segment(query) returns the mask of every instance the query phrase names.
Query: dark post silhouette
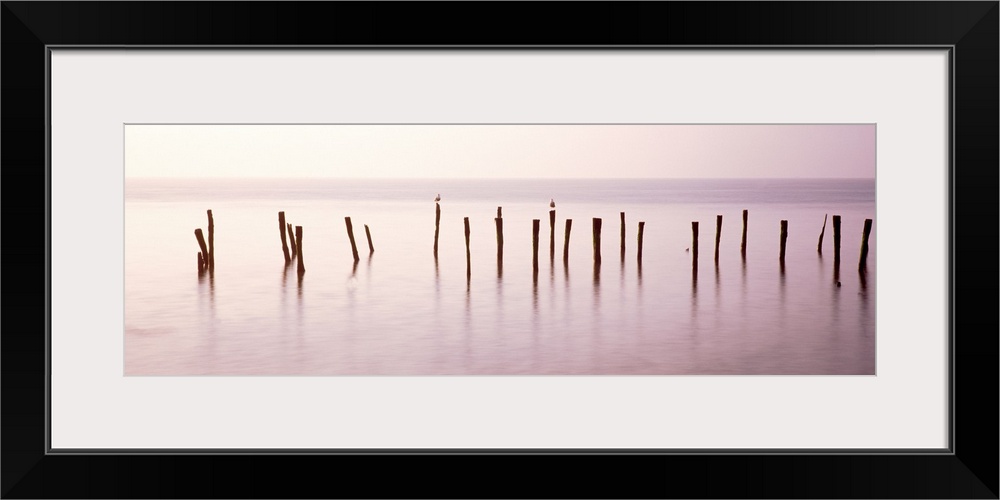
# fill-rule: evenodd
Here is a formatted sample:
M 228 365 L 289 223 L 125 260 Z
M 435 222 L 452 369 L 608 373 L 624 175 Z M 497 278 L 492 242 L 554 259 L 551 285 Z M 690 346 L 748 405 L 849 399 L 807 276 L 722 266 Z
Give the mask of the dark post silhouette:
M 642 258 L 643 238 L 644 226 L 645 222 L 641 220 L 638 224 L 637 247 L 637 259 L 641 264 Z
M 869 249 L 868 242 L 872 227 L 872 219 L 865 219 L 863 231 L 863 235 L 861 245 L 861 250 L 859 264 L 859 272 L 866 271 L 867 263 L 868 247 Z
M 294 231 L 292 226 L 290 223 L 286 223 L 286 226 L 291 249 L 291 255 L 293 259 L 297 256 L 297 247 L 295 241 Z
M 370 232 L 369 226 L 366 224 L 364 225 L 368 244 L 370 250 L 370 254 L 374 253 L 374 249 Z
M 464 232 L 466 248 L 467 268 L 467 275 L 471 275 L 471 264 L 470 241 L 470 235 L 469 218 L 464 216 Z
M 441 211 L 439 203 L 436 203 L 435 228 L 433 253 L 436 260 L 438 253 L 438 241 L 439 233 L 440 217 Z
M 503 255 L 503 221 L 502 217 L 498 217 L 494 218 L 496 226 L 497 254 L 497 259 L 498 265 L 502 265 Z M 498 209 L 498 215 L 500 212 L 499 207 Z
M 626 233 L 625 220 L 625 212 L 620 212 L 620 257 L 623 262 L 625 258 L 625 237 Z
M 207 210 L 208 224 L 208 247 L 207 264 L 210 271 L 214 271 L 214 220 L 212 210 Z
M 553 209 L 549 211 L 550 233 L 550 258 L 554 258 L 555 241 L 554 238 L 554 228 L 556 213 L 557 212 Z
M 780 246 L 779 259 L 782 264 L 784 264 L 785 258 L 785 254 L 787 234 L 787 230 L 788 224 L 787 220 L 780 220 Z
M 717 266 L 719 259 L 720 245 L 723 215 L 717 215 L 716 224 L 715 250 L 714 257 L 714 261 Z
M 353 228 L 352 223 L 350 217 L 345 217 L 345 221 L 346 227 L 350 242 L 353 256 L 355 261 L 359 261 L 359 258 L 353 233 Z
M 746 252 L 747 232 L 748 214 L 748 210 L 744 209 L 742 212 L 743 227 L 742 231 L 741 248 L 741 255 L 745 260 Z
M 286 240 L 285 233 L 285 211 L 278 211 L 279 228 L 279 232 L 282 245 L 282 249 L 284 254 L 285 263 L 287 264 L 291 262 L 291 258 L 289 254 L 288 247 Z
M 198 251 L 197 257 L 198 273 L 200 274 L 204 272 L 205 265 L 204 264 L 203 256 L 202 252 Z
M 207 269 L 209 265 L 209 262 L 207 246 L 201 229 L 197 227 L 194 231 L 197 241 L 201 250 L 202 258 L 203 270 Z
M 834 215 L 832 219 L 834 235 L 834 265 L 837 270 L 839 270 L 840 258 L 841 230 L 841 215 Z
M 303 256 L 303 242 L 302 244 L 303 235 L 302 226 L 295 226 L 296 244 L 298 250 L 297 267 L 297 271 L 300 276 L 305 272 Z
M 538 271 L 538 252 L 540 219 L 532 219 L 532 237 L 533 259 L 533 270 Z
M 502 208 L 503 207 L 499 206 L 497 208 L 497 218 L 502 218 Z
M 571 232 L 572 223 L 572 219 L 566 219 L 564 234 L 564 246 L 563 257 L 564 263 L 568 262 L 570 236 Z
M 593 245 L 594 259 L 595 263 L 601 263 L 601 240 L 602 218 L 593 218 L 592 224 L 593 226 Z
M 824 220 L 822 228 L 818 239 L 817 252 L 822 255 L 822 245 L 824 237 L 825 229 L 827 222 L 827 218 L 828 214 L 824 214 Z
M 692 256 L 692 265 L 694 270 L 697 270 L 698 264 L 698 247 L 699 225 L 699 221 L 692 221 L 692 244 L 691 248 Z

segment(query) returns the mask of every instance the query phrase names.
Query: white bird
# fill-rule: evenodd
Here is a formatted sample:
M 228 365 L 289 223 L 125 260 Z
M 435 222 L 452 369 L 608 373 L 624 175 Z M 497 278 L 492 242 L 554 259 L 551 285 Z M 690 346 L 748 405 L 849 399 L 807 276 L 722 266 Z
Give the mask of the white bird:
M 555 208 L 556 205 L 555 204 L 554 199 L 550 199 L 550 206 L 551 208 Z
M 436 198 L 434 200 L 435 202 L 439 202 L 441 199 L 441 198 L 440 194 L 437 194 Z

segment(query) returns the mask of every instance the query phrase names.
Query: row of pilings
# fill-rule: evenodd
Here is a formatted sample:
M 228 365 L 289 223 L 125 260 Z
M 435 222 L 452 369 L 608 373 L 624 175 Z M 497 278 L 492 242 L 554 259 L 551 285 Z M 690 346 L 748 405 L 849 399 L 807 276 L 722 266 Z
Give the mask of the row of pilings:
M 289 266 L 295 261 L 299 275 L 305 272 L 303 253 L 303 227 L 286 222 L 285 211 L 278 211 L 279 233 L 285 265 Z M 206 242 L 202 228 L 194 230 L 199 249 L 197 260 L 199 276 L 214 272 L 214 221 L 212 210 L 207 210 L 208 222 Z M 502 271 L 503 262 L 504 232 L 502 207 L 497 207 L 497 215 L 495 219 L 498 269 Z M 603 220 L 599 218 L 592 218 L 593 260 L 598 265 L 602 262 L 601 243 Z M 872 227 L 872 219 L 865 219 L 858 268 L 859 272 L 865 272 L 867 267 L 868 242 Z M 841 215 L 833 215 L 832 219 L 834 247 L 834 267 L 839 270 L 841 249 Z M 691 221 L 692 243 L 688 250 L 691 254 L 693 269 L 697 270 L 699 254 L 699 221 Z M 532 219 L 532 260 L 534 272 L 538 270 L 540 219 Z M 788 232 L 788 220 L 781 220 L 779 226 L 779 261 L 783 270 Z M 550 231 L 549 246 L 550 259 L 554 259 L 556 249 L 555 236 L 556 212 L 554 208 L 548 213 Z M 564 264 L 568 263 L 571 232 L 573 219 L 565 219 L 563 249 L 562 257 Z M 723 215 L 716 215 L 714 260 L 717 266 L 719 261 Z M 626 212 L 620 212 L 620 258 L 624 262 L 626 254 Z M 441 211 L 440 204 L 436 201 L 433 255 L 437 262 Z M 471 275 L 470 229 L 469 218 L 463 217 L 466 248 L 467 275 Z M 345 223 L 355 264 L 359 258 L 351 217 L 345 217 Z M 741 258 L 746 261 L 748 210 L 742 210 Z M 636 258 L 641 266 L 643 251 L 644 221 L 638 221 Z M 817 246 L 817 252 L 822 255 L 822 245 L 828 218 L 825 214 Z M 364 224 L 370 255 L 375 253 L 369 226 Z

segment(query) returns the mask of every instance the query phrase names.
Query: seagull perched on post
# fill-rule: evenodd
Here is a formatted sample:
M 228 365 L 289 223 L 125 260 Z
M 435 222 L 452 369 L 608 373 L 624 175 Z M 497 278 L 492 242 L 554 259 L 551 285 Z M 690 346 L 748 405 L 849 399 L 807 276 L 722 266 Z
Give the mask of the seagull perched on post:
M 441 199 L 441 198 L 440 194 L 437 194 L 436 198 L 434 200 L 435 202 L 439 202 Z
M 555 208 L 556 205 L 555 204 L 554 199 L 550 199 L 550 205 L 548 205 L 552 208 Z

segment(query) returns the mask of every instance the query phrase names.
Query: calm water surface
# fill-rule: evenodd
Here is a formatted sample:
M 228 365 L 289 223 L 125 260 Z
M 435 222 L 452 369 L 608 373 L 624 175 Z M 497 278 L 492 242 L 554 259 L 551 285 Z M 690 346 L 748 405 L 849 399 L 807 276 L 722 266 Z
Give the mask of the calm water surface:
M 125 184 L 125 375 L 414 375 L 723 374 L 875 374 L 875 299 L 877 228 L 873 180 L 172 180 L 130 179 Z M 303 227 L 305 275 L 284 266 L 276 212 L 285 210 L 287 221 Z M 198 276 L 195 228 L 207 229 L 206 209 L 214 213 L 216 267 L 213 275 Z M 864 218 L 874 218 L 866 276 L 857 271 Z M 591 219 L 603 218 L 602 265 L 594 268 Z M 842 263 L 835 276 L 832 214 L 842 215 Z M 494 219 L 498 205 L 503 207 L 504 261 L 498 270 Z M 434 196 L 442 194 L 439 259 L 433 259 Z M 538 272 L 532 270 L 531 219 L 541 219 Z M 699 267 L 692 273 L 691 221 L 700 221 Z M 351 216 L 361 259 L 355 267 L 343 217 Z M 779 222 L 789 220 L 785 270 L 779 264 Z M 549 198 L 556 199 L 555 258 L 550 258 Z M 743 209 L 749 209 L 748 245 L 745 263 L 740 254 Z M 568 266 L 561 260 L 566 218 L 573 219 Z M 463 218 L 471 220 L 471 270 L 466 269 Z M 637 222 L 645 221 L 642 266 L 636 259 Z M 719 263 L 714 262 L 716 215 L 723 215 Z M 626 254 L 620 258 L 620 214 L 626 211 Z M 829 215 L 821 256 L 816 248 L 825 213 Z M 363 225 L 371 228 L 375 252 L 369 256 Z

